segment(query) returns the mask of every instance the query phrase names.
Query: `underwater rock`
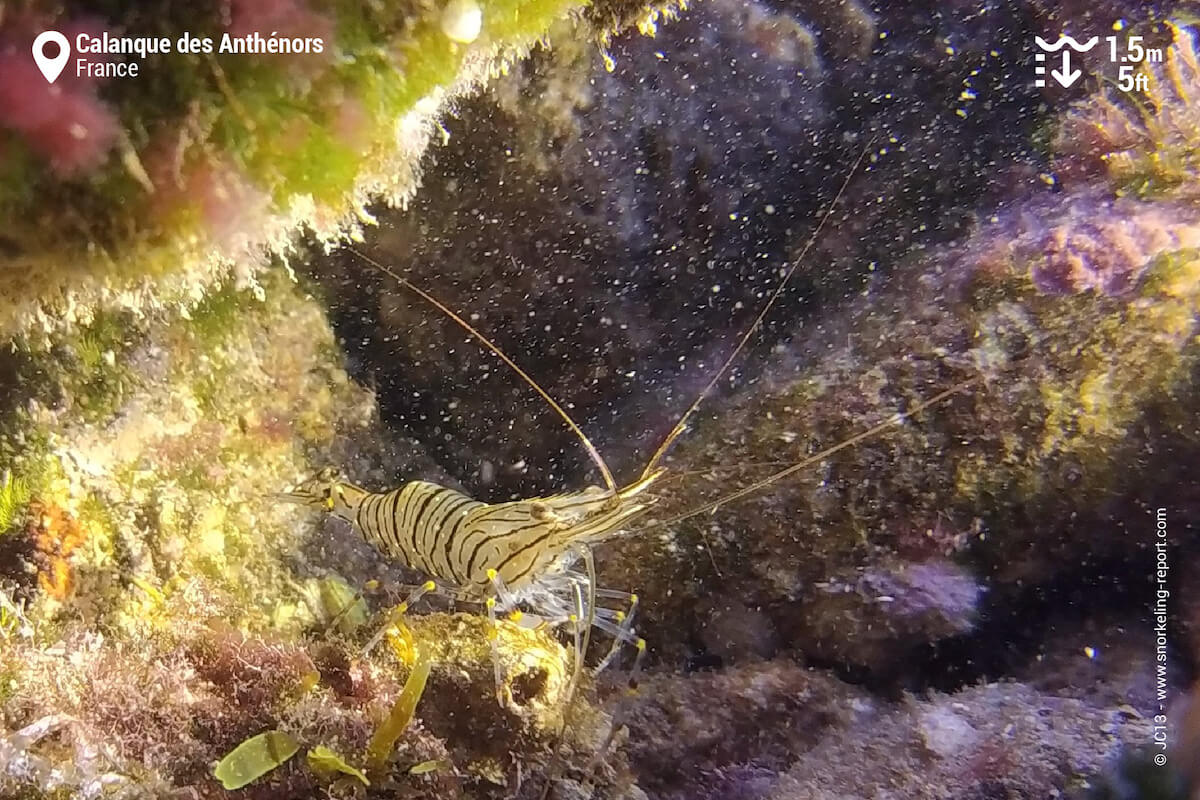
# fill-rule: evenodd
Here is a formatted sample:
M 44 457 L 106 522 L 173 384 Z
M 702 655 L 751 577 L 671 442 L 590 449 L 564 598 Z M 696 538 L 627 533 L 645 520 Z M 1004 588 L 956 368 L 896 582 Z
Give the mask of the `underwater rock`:
M 1029 648 L 1013 652 L 1010 657 L 1023 659 L 1023 663 L 1013 665 L 1010 670 L 1012 677 L 1039 691 L 1062 697 L 1075 697 L 1096 705 L 1131 708 L 1150 719 L 1160 712 L 1160 689 L 1167 698 L 1181 697 L 1186 690 L 1184 662 L 1171 652 L 1160 662 L 1156 632 L 1139 616 L 1098 603 L 1091 614 L 1083 615 L 1070 605 L 1048 612 Z M 1149 743 L 1130 741 L 1131 745 L 1142 746 Z
M 1149 742 L 1153 713 L 1153 650 L 1136 630 L 1146 627 L 1132 618 L 1110 623 L 1100 635 L 1084 626 L 1072 632 L 1065 619 L 1037 643 L 1019 681 L 981 684 L 890 701 L 819 671 L 802 668 L 785 660 L 688 675 L 659 674 L 645 681 L 628 711 L 630 763 L 641 786 L 658 798 L 768 798 L 871 797 L 887 791 L 915 797 L 1044 796 L 1103 780 L 1121 768 L 1118 759 Z M 1090 658 L 1079 643 L 1090 640 L 1099 654 Z
M 210 766 L 248 737 L 265 730 L 282 729 L 306 748 L 325 746 L 359 765 L 378 720 L 399 694 L 405 669 L 380 657 L 362 658 L 344 639 L 309 644 L 240 633 L 216 620 L 195 619 L 186 631 L 178 627 L 171 638 L 111 640 L 82 630 L 68 630 L 53 651 L 25 641 L 7 649 L 2 659 L 6 675 L 16 676 L 6 691 L 3 722 L 12 733 L 0 737 L 0 791 L 74 789 L 86 797 L 102 786 L 119 787 L 129 796 L 162 797 L 182 790 L 199 797 L 223 797 Z M 384 768 L 368 770 L 372 784 L 388 796 L 501 797 L 519 762 L 539 768 L 548 757 L 562 711 L 562 647 L 539 634 L 505 626 L 498 640 L 503 662 L 511 671 L 513 684 L 528 687 L 503 709 L 497 704 L 485 619 L 434 614 L 419 618 L 411 631 L 413 647 L 436 653 L 427 688 L 416 708 L 416 721 L 404 732 Z M 328 782 L 298 759 L 272 770 L 238 794 L 244 797 L 310 796 Z M 583 760 L 602 738 L 607 717 L 577 703 L 567 738 Z M 65 754 L 43 740 L 46 732 L 65 727 L 77 741 L 73 754 Z M 531 683 L 520 669 L 523 663 L 554 674 Z M 412 769 L 435 761 L 434 770 Z
M 951 613 L 940 626 L 911 625 L 902 604 L 875 605 L 873 614 L 852 613 L 845 607 L 857 594 L 820 590 L 830 580 L 855 588 L 861 575 L 895 572 L 894 559 L 916 563 L 947 557 L 969 570 L 963 586 L 987 586 L 990 604 L 1090 565 L 1138 558 L 1153 529 L 1138 503 L 1195 457 L 1197 444 L 1184 420 L 1194 414 L 1195 313 L 1200 292 L 1200 263 L 1191 247 L 1196 217 L 1179 206 L 1132 201 L 1112 205 L 1112 222 L 1097 216 L 1088 224 L 1122 230 L 1151 218 L 1166 229 L 1143 240 L 1162 246 L 1121 255 L 1131 266 L 1114 270 L 1131 289 L 1118 297 L 1095 291 L 1046 294 L 1032 279 L 1059 256 L 1031 246 L 997 260 L 993 234 L 987 231 L 957 247 L 931 250 L 821 325 L 817 333 L 777 354 L 781 363 L 729 405 L 711 410 L 670 462 L 695 471 L 712 464 L 711 478 L 676 483 L 655 516 L 662 520 L 700 507 L 771 472 L 736 466 L 744 462 L 797 463 L 975 374 L 985 381 L 876 437 L 831 455 L 762 494 L 666 529 L 649 522 L 650 535 L 613 542 L 601 556 L 606 585 L 618 582 L 643 595 L 643 628 L 665 657 L 675 659 L 704 626 L 701 603 L 733 602 L 765 610 L 784 641 L 807 655 L 888 672 L 897 667 L 895 654 L 968 630 L 970 614 Z M 922 590 L 918 596 L 953 598 L 975 594 Z M 815 626 L 836 638 L 805 636 Z M 970 602 L 950 605 L 974 612 Z
M 798 601 L 805 613 L 782 618 L 784 639 L 808 656 L 824 663 L 847 663 L 861 665 L 901 664 L 909 654 L 905 651 L 929 642 L 966 634 L 974 630 L 983 588 L 978 580 L 968 569 L 940 558 L 921 562 L 874 563 L 848 575 L 833 574 L 803 591 Z
M 970 688 L 950 695 L 935 694 L 927 700 L 911 698 L 895 709 L 884 709 L 859 725 L 846 725 L 801 756 L 780 780 L 769 797 L 781 800 L 879 796 L 892 793 L 913 797 L 1052 797 L 1081 784 L 1085 777 L 1112 767 L 1124 741 L 1146 741 L 1151 727 L 1146 719 L 1111 708 L 1095 707 L 1083 701 L 1041 693 L 1021 684 L 996 683 Z
M 785 661 L 739 666 L 716 673 L 653 676 L 642 682 L 638 697 L 629 707 L 626 723 L 630 727 L 626 750 L 640 786 L 654 797 L 739 797 L 747 794 L 732 788 L 739 783 L 772 782 L 800 753 L 810 750 L 834 730 L 870 714 L 876 704 L 865 693 L 825 673 L 810 671 Z M 741 780 L 730 780 L 729 795 L 714 791 L 714 779 L 732 772 Z
M 726 597 L 722 603 L 708 603 L 701 613 L 705 623 L 699 637 L 707 652 L 721 659 L 723 664 L 731 664 L 747 660 L 768 659 L 774 655 L 778 647 L 778 635 L 769 617 L 760 609 L 751 609 Z
M 999 214 L 982 227 L 961 268 L 1004 271 L 1006 264 L 1030 264 L 1033 284 L 1042 291 L 1055 295 L 1091 291 L 1117 296 L 1133 293 L 1140 279 L 1161 254 L 1200 247 L 1200 214 L 1186 206 L 1142 202 L 1131 197 L 1113 198 L 1100 190 L 1037 199 L 1021 205 L 1010 214 Z

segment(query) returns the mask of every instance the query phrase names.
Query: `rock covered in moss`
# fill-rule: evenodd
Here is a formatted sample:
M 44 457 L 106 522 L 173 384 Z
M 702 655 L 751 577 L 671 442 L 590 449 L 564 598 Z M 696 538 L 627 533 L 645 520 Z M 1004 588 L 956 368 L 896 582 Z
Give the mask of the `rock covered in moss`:
M 364 643 L 379 625 L 355 593 L 375 578 L 388 590 L 370 605 L 385 608 L 413 573 L 381 557 L 346 526 L 327 525 L 305 508 L 281 502 L 279 492 L 329 466 L 362 483 L 388 486 L 403 475 L 443 478 L 411 442 L 398 441 L 379 426 L 371 393 L 346 379 L 324 312 L 313 298 L 281 271 L 263 279 L 264 296 L 231 288 L 212 294 L 187 317 L 93 325 L 45 350 L 31 348 L 8 354 L 8 367 L 20 376 L 26 403 L 0 417 L 9 502 L 24 502 L 12 515 L 29 521 L 0 538 L 5 553 L 1 611 L 0 785 L 6 790 L 53 790 L 49 775 L 64 775 L 61 786 L 78 791 L 101 779 L 151 797 L 179 789 L 202 797 L 226 796 L 210 767 L 250 737 L 278 729 L 306 750 L 324 746 L 367 774 L 374 797 L 500 797 L 546 769 L 563 726 L 570 654 L 549 633 L 503 623 L 495 634 L 506 702 L 497 702 L 489 623 L 484 617 L 433 613 L 408 619 L 403 647 L 432 661 L 425 691 L 382 766 L 367 770 L 366 746 L 401 693 L 412 662 L 384 645 L 364 654 Z M 349 797 L 355 776 L 314 770 L 303 756 L 273 766 L 239 792 L 246 797 L 308 796 L 326 790 Z M 564 739 L 565 774 L 582 774 L 606 734 L 608 718 L 589 703 L 586 684 L 576 693 Z M 56 746 L 68 738 L 79 743 L 75 754 Z
M 976 683 L 888 699 L 820 670 L 806 669 L 784 660 L 684 675 L 663 673 L 645 681 L 627 714 L 630 735 L 625 746 L 639 783 L 658 798 L 780 798 L 867 797 L 891 791 L 919 797 L 976 797 L 1001 793 L 1039 797 L 1080 791 L 1086 787 L 1119 786 L 1147 742 L 1157 701 L 1148 690 L 1153 672 L 1153 651 L 1128 617 L 1098 631 L 1074 626 L 1064 614 L 1025 654 L 1018 681 Z M 1089 657 L 1081 643 L 1092 642 L 1098 653 Z
M 679 526 L 617 543 L 604 560 L 619 567 L 621 582 L 642 593 L 648 619 L 662 615 L 650 638 L 679 643 L 703 627 L 694 599 L 715 592 L 766 612 L 787 641 L 809 655 L 891 670 L 890 652 L 971 631 L 980 586 L 1020 593 L 1024 585 L 1052 580 L 1090 561 L 1138 556 L 1139 539 L 1124 530 L 1151 530 L 1136 504 L 1197 445 L 1179 426 L 1194 404 L 1195 325 L 1200 283 L 1195 251 L 1187 248 L 1195 217 L 1168 204 L 1146 209 L 1133 200 L 1089 217 L 1086 230 L 1123 231 L 1143 217 L 1170 221 L 1157 250 L 1104 255 L 1129 258 L 1123 274 L 1140 276 L 1119 299 L 1101 291 L 1045 294 L 1033 278 L 1059 255 L 1016 246 L 1020 256 L 997 260 L 988 232 L 958 248 L 930 253 L 911 262 L 911 277 L 885 282 L 825 324 L 825 333 L 799 345 L 796 373 L 785 364 L 680 445 L 676 463 L 689 467 L 759 461 L 793 464 L 976 374 L 985 382 L 868 441 L 832 455 L 755 498 Z M 720 496 L 771 471 L 732 468 L 674 486 L 662 519 Z M 889 591 L 870 589 L 881 574 L 904 575 L 895 557 L 915 565 L 949 557 L 966 567 L 961 591 L 945 591 L 940 571 L 910 572 L 932 580 L 888 580 Z M 943 624 L 912 626 L 907 610 L 933 600 L 950 613 Z M 1143 472 L 1127 469 L 1133 463 L 1159 464 Z

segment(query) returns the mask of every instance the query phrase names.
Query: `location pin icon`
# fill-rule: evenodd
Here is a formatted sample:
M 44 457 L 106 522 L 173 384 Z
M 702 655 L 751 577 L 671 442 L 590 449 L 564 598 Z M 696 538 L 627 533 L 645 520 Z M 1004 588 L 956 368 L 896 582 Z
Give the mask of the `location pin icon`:
M 67 38 L 57 31 L 45 31 L 37 36 L 33 43 L 32 52 L 37 66 L 49 83 L 53 84 L 63 70 L 70 57 L 70 47 Z M 58 45 L 58 54 L 53 57 L 47 57 L 44 53 L 45 45 L 52 42 Z

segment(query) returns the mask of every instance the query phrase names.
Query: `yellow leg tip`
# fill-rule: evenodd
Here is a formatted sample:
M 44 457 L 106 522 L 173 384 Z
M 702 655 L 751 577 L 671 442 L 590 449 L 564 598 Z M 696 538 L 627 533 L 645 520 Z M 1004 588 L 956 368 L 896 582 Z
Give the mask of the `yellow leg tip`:
M 423 590 L 427 592 L 433 592 L 436 588 L 436 582 L 430 580 L 422 585 Z
M 493 568 L 489 568 L 486 573 L 488 579 L 491 581 L 496 579 L 498 575 L 497 571 Z

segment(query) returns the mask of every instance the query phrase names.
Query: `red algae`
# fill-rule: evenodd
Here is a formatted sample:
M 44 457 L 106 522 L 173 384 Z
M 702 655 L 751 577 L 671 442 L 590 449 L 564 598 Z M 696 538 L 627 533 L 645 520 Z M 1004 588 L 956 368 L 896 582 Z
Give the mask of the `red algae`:
M 114 111 L 96 95 L 99 87 L 95 79 L 75 77 L 70 68 L 53 84 L 46 82 L 28 54 L 36 31 L 48 26 L 29 19 L 14 21 L 0 29 L 0 125 L 17 133 L 28 148 L 46 161 L 56 175 L 67 178 L 85 175 L 103 165 L 120 135 L 120 125 Z M 95 23 L 75 23 L 62 28 L 70 38 L 73 31 L 86 32 L 99 29 Z

